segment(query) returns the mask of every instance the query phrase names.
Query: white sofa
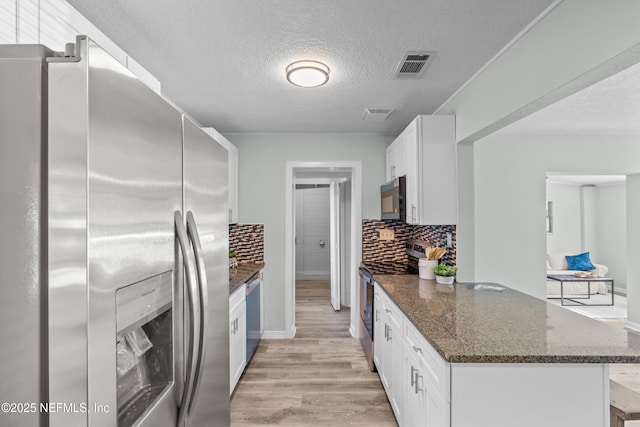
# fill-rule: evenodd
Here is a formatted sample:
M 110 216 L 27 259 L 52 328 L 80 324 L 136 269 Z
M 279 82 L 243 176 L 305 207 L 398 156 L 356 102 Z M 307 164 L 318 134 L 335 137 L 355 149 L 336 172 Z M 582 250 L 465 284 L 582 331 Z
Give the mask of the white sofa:
M 565 255 L 576 255 L 569 253 L 554 253 L 556 254 L 547 253 L 547 275 L 554 274 L 574 274 L 578 271 L 569 270 Z M 587 294 L 588 290 L 587 283 L 571 282 L 564 282 L 563 287 L 563 291 L 564 295 L 580 295 Z M 547 295 L 560 295 L 560 282 L 553 280 L 547 280 Z M 605 282 L 591 282 L 591 294 L 607 294 L 608 292 Z M 598 277 L 605 277 L 609 270 L 607 266 L 595 263 L 591 262 L 596 268 L 592 272 Z

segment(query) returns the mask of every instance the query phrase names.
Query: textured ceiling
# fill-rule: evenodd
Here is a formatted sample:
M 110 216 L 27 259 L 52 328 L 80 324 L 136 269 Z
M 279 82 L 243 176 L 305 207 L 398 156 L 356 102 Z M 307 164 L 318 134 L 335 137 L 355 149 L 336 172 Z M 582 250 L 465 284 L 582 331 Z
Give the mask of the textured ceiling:
M 498 133 L 539 134 L 617 134 L 640 135 L 640 63 L 618 73 L 527 117 L 503 129 Z
M 311 2 L 302 0 L 192 0 L 188 1 L 128 0 L 68 0 L 75 7 L 131 56 L 161 81 L 164 94 L 205 126 L 212 126 L 222 133 L 249 132 L 365 132 L 397 134 L 418 114 L 429 114 L 435 110 L 525 27 L 551 4 L 552 0 L 331 0 Z M 324 61 L 332 69 L 328 85 L 312 89 L 294 87 L 286 81 L 284 70 L 289 63 L 302 58 Z M 392 76 L 404 53 L 411 50 L 438 51 L 436 56 L 421 80 L 393 80 Z M 360 117 L 365 107 L 395 109 L 388 120 L 381 123 L 363 122 Z

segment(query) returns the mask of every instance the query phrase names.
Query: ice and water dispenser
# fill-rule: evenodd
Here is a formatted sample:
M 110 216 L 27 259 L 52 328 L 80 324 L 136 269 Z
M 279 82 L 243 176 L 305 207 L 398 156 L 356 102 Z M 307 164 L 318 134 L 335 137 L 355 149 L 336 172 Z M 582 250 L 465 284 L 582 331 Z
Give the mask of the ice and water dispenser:
M 116 313 L 117 389 L 118 427 L 130 427 L 146 412 L 171 384 L 173 380 L 172 317 L 172 275 L 170 271 L 119 289 L 116 293 Z

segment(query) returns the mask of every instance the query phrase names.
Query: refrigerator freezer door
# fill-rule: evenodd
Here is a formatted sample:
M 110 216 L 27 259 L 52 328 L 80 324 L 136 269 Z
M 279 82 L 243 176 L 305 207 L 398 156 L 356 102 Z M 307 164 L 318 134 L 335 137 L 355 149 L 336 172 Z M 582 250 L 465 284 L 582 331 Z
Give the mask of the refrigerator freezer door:
M 87 308 L 88 323 L 76 331 L 86 334 L 89 344 L 83 358 L 88 364 L 88 407 L 107 407 L 109 411 L 93 411 L 84 415 L 90 427 L 113 427 L 118 425 L 118 406 L 116 396 L 116 378 L 117 368 L 116 291 L 128 285 L 168 272 L 175 275 L 174 212 L 182 210 L 182 125 L 181 113 L 140 81 L 90 40 L 86 38 L 79 40 L 79 62 L 53 62 L 49 64 L 50 88 L 49 111 L 57 117 L 54 124 L 50 118 L 52 142 L 77 156 L 86 156 L 86 167 L 80 173 L 86 183 L 86 245 L 89 295 L 83 300 Z M 141 417 L 140 426 L 174 427 L 177 416 L 177 388 L 173 382 Z M 62 201 L 76 202 L 78 194 L 60 187 L 57 196 Z M 63 375 L 69 368 L 57 373 L 52 386 L 62 390 L 65 384 Z M 67 296 L 77 301 L 82 289 L 76 288 Z M 55 171 L 63 177 L 76 171 L 59 168 Z M 77 223 L 61 221 L 73 232 Z M 51 427 L 62 425 L 80 425 L 76 423 L 52 422 Z M 51 347 L 66 346 L 65 342 L 54 340 Z M 84 111 L 77 111 L 76 105 L 85 106 Z M 174 339 L 173 349 L 181 345 Z M 180 310 L 171 310 L 174 317 Z M 49 313 L 52 318 L 60 313 Z M 175 366 L 172 359 L 168 366 Z M 82 310 L 78 304 L 74 310 Z M 63 249 L 64 242 L 58 242 Z
M 207 278 L 208 304 L 206 311 L 207 324 L 205 341 L 206 351 L 202 366 L 202 373 L 196 398 L 190 405 L 191 409 L 186 422 L 187 427 L 226 427 L 230 424 L 229 405 L 229 396 L 228 313 L 228 187 L 227 152 L 198 126 L 187 117 L 183 115 L 184 208 L 186 216 L 190 211 L 198 229 Z

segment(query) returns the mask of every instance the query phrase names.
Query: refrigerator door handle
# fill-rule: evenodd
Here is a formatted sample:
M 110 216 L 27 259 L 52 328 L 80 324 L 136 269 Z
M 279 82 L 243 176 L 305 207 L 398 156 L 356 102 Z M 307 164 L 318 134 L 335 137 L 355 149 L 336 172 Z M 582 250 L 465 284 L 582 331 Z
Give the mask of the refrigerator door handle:
M 200 322 L 201 318 L 198 287 L 196 273 L 191 247 L 185 226 L 180 212 L 176 211 L 174 215 L 175 230 L 182 255 L 186 272 L 185 276 L 187 284 L 186 288 L 188 296 L 189 315 L 188 315 L 190 336 L 188 342 L 188 351 L 186 359 L 187 363 L 183 391 L 180 403 L 177 424 L 178 427 L 182 426 L 187 415 L 190 402 L 192 398 L 193 383 L 195 375 L 194 368 L 195 357 L 199 349 L 196 342 L 196 334 L 201 328 Z
M 206 343 L 208 320 L 207 316 L 208 300 L 208 292 L 206 270 L 202 248 L 195 220 L 192 212 L 188 211 L 186 216 L 187 224 L 187 233 L 192 245 L 195 257 L 196 270 L 199 286 L 200 295 L 199 299 L 200 303 L 200 321 L 199 340 L 197 360 L 193 386 L 188 411 L 190 413 L 197 398 L 198 393 L 201 380 L 206 349 Z

